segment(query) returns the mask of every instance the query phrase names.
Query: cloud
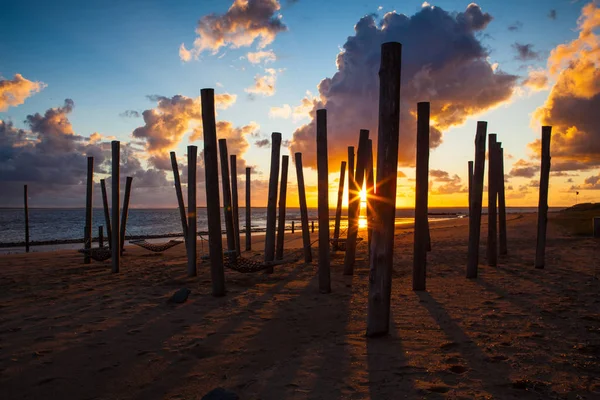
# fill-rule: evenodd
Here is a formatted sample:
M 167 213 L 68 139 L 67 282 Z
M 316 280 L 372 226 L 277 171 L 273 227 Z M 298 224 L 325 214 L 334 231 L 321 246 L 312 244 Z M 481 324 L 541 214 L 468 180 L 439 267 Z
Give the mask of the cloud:
M 267 63 L 276 61 L 277 58 L 273 50 L 266 50 L 268 51 L 263 51 L 251 52 L 247 53 L 247 58 L 250 63 L 255 64 L 259 64 L 262 62 Z
M 507 27 L 508 30 L 512 32 L 514 32 L 518 31 L 523 28 L 523 23 L 519 21 L 515 21 L 515 22 Z
M 0 78 L 0 112 L 6 111 L 10 107 L 15 107 L 24 103 L 26 99 L 35 93 L 39 92 L 47 86 L 45 83 L 37 81 L 35 82 L 29 80 L 25 78 L 20 74 L 15 74 L 12 80 Z
M 307 95 L 303 98 L 298 106 L 292 107 L 288 104 L 284 104 L 283 106 L 279 107 L 275 106 L 270 108 L 269 115 L 272 118 L 280 118 L 287 119 L 292 118 L 294 122 L 310 117 L 310 112 L 318 101 L 308 90 Z
M 450 127 L 463 124 L 468 118 L 508 101 L 512 96 L 517 77 L 494 70 L 488 59 L 488 53 L 476 36 L 493 18 L 474 4 L 470 4 L 464 12 L 450 13 L 438 7 L 424 7 L 411 17 L 390 12 L 378 23 L 372 14 L 361 18 L 355 26 L 355 34 L 349 37 L 337 57 L 337 72 L 330 78 L 323 79 L 318 85 L 319 95 L 312 105 L 309 113 L 311 121 L 294 131 L 290 152 L 304 152 L 306 167 L 316 168 L 315 134 L 316 130 L 315 113 L 318 108 L 327 108 L 329 123 L 328 130 L 330 165 L 337 165 L 346 158 L 346 147 L 357 143 L 359 129 L 370 129 L 372 139 L 377 140 L 379 84 L 378 74 L 380 58 L 380 47 L 383 42 L 397 41 L 403 44 L 399 164 L 403 166 L 413 166 L 416 128 L 415 106 L 418 101 L 431 101 L 431 148 L 438 147 L 442 140 L 442 132 Z
M 520 159 L 514 163 L 509 175 L 513 177 L 518 177 L 531 178 L 536 175 L 539 170 L 540 170 L 540 166 L 527 161 L 523 159 Z
M 264 96 L 273 96 L 275 93 L 275 87 L 277 70 L 270 68 L 265 69 L 266 74 L 264 75 L 257 74 L 254 79 L 254 85 L 245 89 L 246 92 L 252 94 L 260 94 Z
M 583 190 L 600 190 L 600 174 L 596 175 L 590 176 L 586 178 L 585 177 L 584 183 L 583 185 L 573 186 L 572 189 Z
M 250 46 L 258 39 L 258 48 L 262 49 L 274 41 L 276 35 L 287 30 L 286 26 L 278 15 L 281 6 L 277 0 L 235 0 L 225 14 L 219 15 L 214 13 L 202 17 L 198 22 L 196 29 L 197 36 L 191 49 L 187 49 L 182 43 L 179 50 L 180 58 L 184 61 L 188 61 L 193 57 L 197 57 L 204 51 L 211 51 L 214 55 L 223 47 L 237 48 Z
M 133 110 L 127 110 L 119 114 L 119 116 L 127 118 L 138 118 L 142 115 L 137 111 Z
M 555 82 L 545 103 L 534 112 L 532 122 L 534 126 L 538 124 L 553 126 L 551 147 L 553 171 L 583 170 L 600 166 L 600 115 L 598 111 L 600 107 L 600 37 L 594 32 L 600 28 L 600 10 L 596 4 L 592 2 L 583 7 L 581 16 L 578 20 L 579 37 L 572 41 L 558 46 L 552 50 L 548 59 L 548 72 L 555 77 Z M 540 139 L 528 144 L 538 158 L 540 153 Z
M 255 146 L 259 148 L 265 148 L 270 147 L 271 144 L 270 139 L 264 138 L 266 139 L 261 139 L 254 142 Z
M 441 170 L 431 170 L 429 175 L 433 178 L 432 182 L 443 183 L 443 184 L 433 188 L 431 193 L 435 195 L 444 195 L 458 193 L 463 193 L 468 192 L 468 188 L 462 185 L 462 179 L 457 175 L 450 176 L 448 172 Z
M 515 59 L 522 61 L 526 61 L 537 60 L 540 56 L 538 52 L 533 51 L 533 44 L 522 44 L 515 42 L 512 46 L 517 53 Z
M 551 9 L 548 14 L 548 18 L 554 20 L 556 20 L 557 16 L 557 11 L 555 9 Z
M 526 79 L 523 80 L 522 85 L 534 91 L 539 91 L 547 89 L 548 87 L 549 78 L 544 70 L 530 70 Z
M 448 172 L 442 170 L 438 170 L 434 169 L 429 171 L 429 176 L 432 177 L 435 182 L 450 182 L 451 180 Z

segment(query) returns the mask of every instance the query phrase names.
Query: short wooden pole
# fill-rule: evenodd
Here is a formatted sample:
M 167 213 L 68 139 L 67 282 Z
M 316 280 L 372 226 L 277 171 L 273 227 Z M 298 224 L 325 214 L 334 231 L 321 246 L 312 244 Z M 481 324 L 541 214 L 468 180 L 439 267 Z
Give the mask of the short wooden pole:
M 309 263 L 312 262 L 312 256 L 308 218 L 308 213 L 304 181 L 302 159 L 302 153 L 298 152 L 294 154 L 297 177 L 299 200 L 301 219 L 301 223 L 303 243 L 305 263 Z M 314 230 L 314 221 L 313 223 L 313 232 Z
M 246 166 L 246 191 L 245 196 L 246 200 L 245 204 L 246 220 L 245 239 L 246 237 L 246 251 L 251 251 L 251 168 Z
M 191 145 L 187 147 L 188 167 L 188 206 L 187 219 L 188 232 L 187 249 L 187 273 L 189 277 L 196 276 L 197 272 L 197 187 L 197 146 Z
M 24 201 L 25 233 L 25 249 L 27 253 L 28 253 L 30 249 L 29 240 L 29 224 L 28 203 L 28 186 L 24 184 Z
M 311 223 L 311 233 L 314 233 L 315 229 L 314 220 L 312 220 Z
M 281 133 L 275 132 L 272 135 L 271 161 L 270 170 L 269 185 L 267 211 L 267 217 L 264 258 L 265 264 L 274 261 L 275 255 L 276 236 L 275 235 L 276 231 L 277 201 L 277 191 L 280 162 Z M 273 267 L 271 266 L 264 270 L 267 273 L 273 273 Z
M 497 135 L 492 133 L 488 137 L 489 141 L 488 148 L 488 226 L 487 253 L 487 260 L 488 266 L 497 266 L 497 192 L 496 151 Z
M 538 216 L 536 252 L 535 261 L 535 268 L 542 269 L 545 267 L 545 250 L 546 240 L 548 204 L 548 196 L 549 176 L 551 165 L 550 147 L 552 126 L 542 126 L 541 159 L 540 185 L 539 190 Z
M 285 155 L 282 158 L 282 164 L 280 189 L 279 202 L 279 210 L 278 227 L 276 249 L 276 259 L 279 260 L 283 259 L 284 243 L 285 227 L 286 205 L 287 181 L 288 172 L 289 156 Z
M 485 155 L 487 128 L 487 122 L 478 120 L 475 141 L 475 156 L 473 178 L 472 186 L 471 213 L 469 217 L 469 232 L 468 255 L 466 274 L 466 278 L 476 278 L 478 274 L 479 254 L 481 223 L 483 188 L 485 169 Z
M 205 178 L 206 192 L 207 217 L 209 236 L 209 246 L 210 266 L 212 285 L 212 296 L 225 296 L 225 281 L 223 261 L 222 236 L 220 217 L 220 205 L 218 175 L 218 157 L 215 114 L 214 95 L 214 89 L 201 89 L 202 118 L 203 123 Z
M 372 253 L 370 263 L 367 328 L 366 334 L 370 337 L 386 335 L 389 331 L 394 243 L 397 178 L 399 135 L 401 63 L 402 44 L 395 42 L 388 42 L 381 45 L 381 61 L 379 73 L 380 80 L 378 145 L 377 160 L 377 195 L 374 204 L 375 215 L 372 242 Z
M 121 225 L 120 230 L 121 228 L 120 239 L 120 245 L 121 257 L 123 254 L 125 237 L 126 235 L 126 228 L 130 198 L 131 188 L 133 177 L 126 177 L 126 185 L 123 204 L 123 208 L 121 214 Z
M 104 247 L 104 238 L 103 227 L 101 224 L 98 228 L 98 235 L 99 247 L 102 248 Z
M 367 215 L 368 246 L 368 253 L 370 259 L 371 252 L 372 230 L 372 221 L 374 216 L 373 205 L 373 197 L 375 194 L 375 190 L 374 183 L 375 179 L 374 175 L 373 160 L 372 141 L 373 140 L 369 139 L 368 144 L 368 148 L 369 158 L 367 168 L 367 186 L 366 193 L 367 197 L 366 201 L 367 209 L 366 215 Z
M 86 202 L 85 227 L 86 227 L 84 234 L 84 248 L 89 250 L 92 246 L 92 224 L 93 190 L 93 179 L 94 157 L 87 157 L 87 169 Z M 84 264 L 88 264 L 92 262 L 88 251 L 84 255 Z
M 344 264 L 344 275 L 353 275 L 356 252 L 356 243 L 358 232 L 358 223 L 360 215 L 360 192 L 363 186 L 366 168 L 368 161 L 368 154 L 367 150 L 369 137 L 369 131 L 362 129 L 360 131 L 356 167 L 353 181 L 354 189 L 352 192 L 352 207 L 348 207 L 353 213 L 352 223 L 349 227 L 346 248 Z
M 231 180 L 232 204 L 233 224 L 234 228 L 234 232 L 235 248 L 239 256 L 241 254 L 240 239 L 239 209 L 238 191 L 237 180 L 237 164 L 236 155 L 231 155 L 230 158 Z
M 499 221 L 498 225 L 499 231 L 499 255 L 505 255 L 508 253 L 507 244 L 507 236 L 506 213 L 505 187 L 504 176 L 504 162 L 503 149 L 500 142 L 497 147 L 498 153 L 497 152 L 498 187 L 498 211 Z
M 175 188 L 182 228 L 183 235 L 186 247 L 187 249 L 188 233 L 187 220 L 185 206 L 183 196 L 181 183 L 178 166 L 177 160 L 175 152 L 170 152 L 171 163 L 173 172 Z
M 221 169 L 221 179 L 223 199 L 223 210 L 225 221 L 227 243 L 227 247 L 229 251 L 235 250 L 235 234 L 233 218 L 232 206 L 231 187 L 229 171 L 229 160 L 226 139 L 219 139 L 218 141 L 220 153 Z
M 295 232 L 294 220 L 292 220 L 291 223 L 291 233 L 294 234 Z
M 111 243 L 112 273 L 118 273 L 120 269 L 120 251 L 118 251 L 121 242 L 120 237 L 119 217 L 120 215 L 120 173 L 119 169 L 120 165 L 120 141 L 111 141 L 112 151 L 112 205 L 112 218 L 111 225 L 112 229 L 111 234 Z
M 426 102 L 420 102 L 417 106 L 417 133 L 416 166 L 415 210 L 414 239 L 413 270 L 413 290 L 418 291 L 426 291 L 426 286 L 427 247 L 430 241 L 428 225 L 428 221 L 429 155 L 430 125 L 430 103 Z
M 346 165 L 346 161 L 341 161 L 338 193 L 336 211 L 334 230 L 333 237 L 333 249 L 336 250 L 338 249 L 338 241 L 340 234 L 340 229 L 342 209 L 343 197 L 344 185 Z
M 318 269 L 319 289 L 321 293 L 331 293 L 330 270 L 329 226 L 329 204 L 328 165 L 327 128 L 327 113 L 325 109 L 320 109 L 316 111 L 317 121 L 317 130 L 316 134 L 317 154 L 318 195 L 318 215 L 319 229 L 318 238 L 319 244 L 318 248 L 319 254 Z
M 471 206 L 472 200 L 473 180 L 473 172 L 474 162 L 472 161 L 468 161 L 468 201 L 469 213 L 469 217 L 471 217 Z
M 102 196 L 104 212 L 106 229 L 108 246 L 112 249 L 112 237 L 111 224 L 109 207 L 108 203 L 107 194 L 106 183 L 104 179 L 100 180 Z

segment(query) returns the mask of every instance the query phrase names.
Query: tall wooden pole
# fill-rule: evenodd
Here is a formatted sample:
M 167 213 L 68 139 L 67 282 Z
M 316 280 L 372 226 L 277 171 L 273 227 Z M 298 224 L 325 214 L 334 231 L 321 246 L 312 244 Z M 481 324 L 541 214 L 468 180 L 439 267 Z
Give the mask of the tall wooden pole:
M 472 161 L 468 161 L 468 198 L 469 216 L 470 219 L 471 215 L 471 205 L 472 201 L 473 181 L 473 172 L 474 162 Z
M 94 157 L 87 157 L 87 174 L 86 197 L 85 231 L 84 240 L 84 249 L 91 249 L 92 239 L 92 211 L 93 203 L 92 205 L 93 197 L 93 177 Z M 88 252 L 84 252 L 84 264 L 88 264 L 92 262 Z
M 426 290 L 426 276 L 427 254 L 429 239 L 428 219 L 429 157 L 430 121 L 430 103 L 426 102 L 420 102 L 417 106 L 417 134 L 416 167 L 415 211 L 414 240 L 413 269 L 413 290 L 418 291 L 422 291 Z
M 374 209 L 375 213 L 372 242 L 372 254 L 370 260 L 367 330 L 366 334 L 370 337 L 388 334 L 389 329 L 394 243 L 398 157 L 399 135 L 401 62 L 402 44 L 395 42 L 388 42 L 381 45 L 379 113 L 377 165 L 377 194 Z
M 358 232 L 358 224 L 360 213 L 360 193 L 364 182 L 365 172 L 368 161 L 368 154 L 367 150 L 369 137 L 369 130 L 360 129 L 358 152 L 356 167 L 354 175 L 354 189 L 352 193 L 352 207 L 348 207 L 354 213 L 352 223 L 349 228 L 344 264 L 344 275 L 353 275 L 355 261 L 356 247 L 356 243 Z
M 188 236 L 188 232 L 186 212 L 184 203 L 181 183 L 177 161 L 176 157 L 176 153 L 172 151 L 170 154 L 171 161 L 174 179 L 174 182 L 178 204 L 178 206 L 182 227 L 183 235 L 187 249 Z
M 24 184 L 24 201 L 25 233 L 25 247 L 27 254 L 29 251 L 29 224 L 28 203 L 28 186 Z
M 251 168 L 246 166 L 246 191 L 245 196 L 246 200 L 245 204 L 246 218 L 246 230 L 245 234 L 246 242 L 246 251 L 251 251 Z
M 319 244 L 318 248 L 319 254 L 318 270 L 319 288 L 321 293 L 331 293 L 330 270 L 329 226 L 329 204 L 328 165 L 327 128 L 327 113 L 325 109 L 320 109 L 316 111 L 317 121 L 316 143 L 317 151 L 318 196 L 318 217 L 319 229 L 318 236 Z
M 197 272 L 197 196 L 197 146 L 191 145 L 187 147 L 188 165 L 188 203 L 187 224 L 188 228 L 187 253 L 187 272 L 189 277 L 196 276 Z
M 124 197 L 123 208 L 121 214 L 121 218 L 120 247 L 121 257 L 123 254 L 125 237 L 126 235 L 126 228 L 130 198 L 131 188 L 133 177 L 126 177 L 126 185 Z
M 505 255 L 508 253 L 507 248 L 507 236 L 506 213 L 505 187 L 504 176 L 504 163 L 503 148 L 501 147 L 501 143 L 498 143 L 497 149 L 498 151 L 497 155 L 498 173 L 498 204 L 499 226 L 498 224 L 499 232 L 499 255 Z
M 374 180 L 375 180 L 374 174 L 373 161 L 372 140 L 370 138 L 368 142 L 368 147 L 369 159 L 367 167 L 367 188 L 366 192 L 367 198 L 367 219 L 368 241 L 368 253 L 370 259 L 371 252 L 372 230 L 372 221 L 374 216 L 373 203 L 373 197 L 375 194 Z
M 279 171 L 281 138 L 282 139 L 281 133 L 275 132 L 272 135 L 271 161 L 270 170 L 269 185 L 267 211 L 267 218 L 265 244 L 264 259 L 265 262 L 270 262 L 274 261 L 275 253 L 276 216 L 277 212 L 276 208 L 277 202 L 277 191 Z M 264 270 L 267 273 L 273 273 L 273 268 L 272 266 Z
M 478 120 L 475 141 L 475 157 L 472 188 L 472 196 L 470 208 L 471 212 L 469 219 L 469 232 L 468 255 L 466 274 L 466 278 L 476 278 L 478 273 L 480 237 L 483 189 L 484 176 L 485 172 L 485 155 L 487 128 L 487 122 Z
M 542 126 L 541 163 L 540 182 L 539 193 L 538 214 L 537 235 L 535 263 L 535 268 L 542 269 L 545 267 L 545 254 L 546 236 L 547 224 L 548 202 L 548 196 L 549 176 L 551 164 L 550 147 L 552 126 Z
M 496 160 L 496 154 L 497 134 L 490 133 L 488 139 L 489 139 L 488 150 L 488 229 L 487 252 L 487 258 L 488 266 L 497 266 L 497 183 Z
M 276 259 L 279 260 L 283 259 L 283 258 L 285 227 L 286 205 L 287 181 L 288 172 L 289 156 L 285 155 L 282 158 L 281 182 L 280 186 L 279 205 L 279 213 L 276 250 Z
M 342 207 L 343 197 L 345 174 L 346 164 L 345 160 L 341 162 L 340 171 L 338 194 L 336 212 L 334 229 L 333 240 L 333 247 L 336 251 L 338 248 L 338 241 L 340 234 L 340 230 Z
M 106 181 L 103 179 L 100 180 L 102 196 L 103 204 L 105 219 L 106 230 L 109 248 L 113 249 L 112 248 L 112 237 L 111 224 L 109 208 L 107 196 Z
M 222 238 L 220 216 L 220 205 L 218 177 L 218 161 L 214 97 L 214 89 L 201 89 L 201 95 L 202 117 L 203 124 L 205 177 L 207 210 L 207 217 L 209 236 L 209 253 L 211 266 L 210 266 L 212 285 L 212 296 L 225 296 L 225 280 L 223 262 Z
M 233 222 L 234 232 L 235 248 L 239 256 L 241 254 L 240 239 L 239 211 L 238 189 L 237 182 L 237 164 L 236 155 L 230 155 L 231 181 L 232 203 Z
M 307 206 L 303 173 L 302 158 L 302 153 L 298 152 L 295 155 L 295 161 L 297 177 L 300 210 L 301 214 L 301 222 L 303 242 L 305 263 L 309 263 L 312 262 L 312 254 L 310 242 L 310 237 Z
M 231 251 L 235 250 L 235 233 L 234 228 L 232 207 L 231 188 L 229 170 L 229 163 L 226 139 L 219 139 L 218 141 L 220 153 L 221 169 L 221 179 L 223 198 L 223 209 L 225 221 L 226 233 L 228 250 Z
M 352 200 L 354 195 L 355 187 L 355 150 L 354 146 L 348 146 L 347 150 L 348 154 L 348 178 L 347 207 L 347 217 L 346 240 L 347 240 L 351 228 L 354 224 L 354 216 L 355 214 L 353 208 L 355 204 Z
M 120 207 L 120 141 L 111 141 L 112 151 L 112 194 L 112 203 L 111 240 L 112 273 L 118 273 L 120 268 L 120 253 L 119 249 L 120 243 L 120 229 L 119 225 Z

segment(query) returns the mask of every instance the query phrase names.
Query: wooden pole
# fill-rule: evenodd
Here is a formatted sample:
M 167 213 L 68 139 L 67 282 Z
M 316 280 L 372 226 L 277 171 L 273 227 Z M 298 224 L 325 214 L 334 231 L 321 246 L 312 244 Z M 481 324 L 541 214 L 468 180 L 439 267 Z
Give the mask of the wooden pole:
M 24 201 L 25 233 L 25 248 L 27 253 L 28 253 L 30 249 L 29 242 L 29 225 L 28 204 L 28 186 L 24 184 Z
M 429 240 L 428 218 L 429 154 L 430 124 L 430 102 L 420 102 L 417 106 L 417 127 L 416 172 L 415 206 L 414 244 L 413 265 L 413 290 L 418 291 L 426 291 L 426 277 L 427 251 Z
M 366 191 L 367 199 L 367 219 L 368 241 L 368 249 L 369 259 L 371 252 L 372 230 L 372 221 L 374 214 L 372 207 L 372 203 L 373 197 L 375 193 L 374 181 L 375 179 L 374 175 L 373 162 L 372 141 L 373 140 L 369 139 L 368 144 L 368 148 L 369 158 L 367 168 L 367 187 Z
M 488 150 L 488 228 L 487 251 L 487 260 L 488 266 L 497 266 L 497 183 L 496 160 L 496 154 L 497 134 L 490 133 L 488 139 L 489 139 Z
M 485 153 L 487 129 L 487 122 L 478 120 L 475 141 L 475 156 L 472 189 L 472 196 L 470 209 L 472 214 L 469 217 L 469 232 L 468 255 L 466 274 L 466 278 L 476 278 L 478 273 L 479 255 L 481 224 L 483 185 L 485 170 Z
M 352 207 L 348 207 L 353 213 L 352 223 L 349 227 L 346 248 L 344 264 L 344 275 L 353 275 L 356 251 L 356 243 L 358 232 L 358 224 L 360 213 L 360 193 L 364 182 L 365 172 L 368 161 L 368 154 L 367 149 L 369 137 L 369 130 L 360 129 L 360 133 L 356 167 L 353 180 L 354 188 L 352 192 Z
M 189 278 L 197 275 L 197 240 L 196 236 L 197 232 L 197 146 L 191 145 L 187 147 L 188 167 L 188 210 L 187 217 L 188 235 L 186 251 L 187 249 L 187 271 Z
M 285 227 L 286 205 L 287 181 L 288 172 L 289 156 L 285 155 L 282 158 L 281 182 L 280 186 L 279 205 L 279 212 L 278 227 L 276 249 L 276 259 L 279 260 L 283 259 L 283 258 Z
M 304 253 L 305 263 L 309 263 L 312 262 L 312 254 L 310 240 L 310 236 L 308 220 L 308 214 L 305 190 L 302 161 L 302 153 L 298 152 L 295 155 L 295 161 L 297 177 L 300 210 L 301 214 L 301 222 Z
M 132 182 L 133 178 L 128 176 L 126 179 L 126 185 L 124 197 L 123 208 L 121 214 L 121 218 L 120 247 L 121 257 L 123 254 L 125 237 L 126 235 L 126 226 L 127 222 L 129 205 L 131 189 Z
M 354 216 L 355 214 L 353 209 L 354 203 L 352 200 L 355 187 L 355 150 L 354 146 L 348 146 L 347 153 L 348 151 L 348 181 L 347 204 L 347 219 L 346 238 L 347 241 L 351 227 L 354 225 Z
M 98 235 L 99 247 L 102 248 L 104 247 L 104 241 L 103 226 L 100 225 L 98 228 Z
M 291 233 L 294 234 L 295 232 L 295 226 L 294 226 L 295 224 L 293 219 L 291 222 Z
M 500 142 L 497 147 L 498 153 L 497 152 L 498 174 L 498 204 L 499 226 L 499 255 L 505 255 L 508 253 L 507 248 L 507 237 L 506 214 L 505 186 L 504 177 L 504 162 L 503 149 Z
M 219 139 L 218 141 L 220 153 L 221 169 L 221 178 L 223 198 L 223 210 L 225 221 L 227 244 L 227 248 L 231 251 L 235 250 L 235 235 L 233 218 L 232 205 L 231 188 L 229 170 L 229 163 L 227 145 L 226 139 Z
M 472 193 L 473 189 L 473 172 L 474 162 L 472 161 L 468 161 L 468 198 L 469 216 L 470 219 L 471 215 Z
M 546 239 L 548 204 L 548 196 L 549 176 L 551 164 L 550 147 L 552 126 L 542 126 L 541 159 L 541 164 L 540 181 L 539 194 L 538 213 L 537 236 L 535 263 L 535 268 L 542 269 L 545 267 L 545 251 Z
M 87 174 L 86 197 L 85 229 L 84 236 L 84 249 L 91 249 L 92 239 L 92 211 L 93 203 L 92 205 L 93 197 L 93 179 L 94 157 L 87 157 Z M 92 262 L 88 251 L 84 255 L 84 264 L 88 264 Z
M 276 220 L 277 212 L 276 208 L 277 202 L 277 191 L 280 161 L 281 133 L 275 132 L 272 135 L 271 161 L 270 170 L 269 185 L 267 211 L 267 218 L 265 244 L 264 259 L 265 263 L 274 261 L 275 253 L 275 244 L 276 239 L 275 235 L 276 231 Z M 264 270 L 267 273 L 273 273 L 273 267 L 271 266 Z
M 319 289 L 321 293 L 331 293 L 330 270 L 329 228 L 329 227 L 328 164 L 327 129 L 327 113 L 325 109 L 320 109 L 316 111 L 317 121 L 317 130 L 316 134 L 317 156 L 318 192 L 318 217 L 319 227 L 318 238 L 319 244 L 318 248 L 319 254 L 318 269 Z
M 101 187 L 103 204 L 105 219 L 107 238 L 108 244 L 110 249 L 112 249 L 112 237 L 111 224 L 109 208 L 107 196 L 106 183 L 104 179 L 100 180 Z
M 340 171 L 338 194 L 336 212 L 334 230 L 333 238 L 334 240 L 333 245 L 334 251 L 338 249 L 338 241 L 340 234 L 340 230 L 342 207 L 343 197 L 345 174 L 346 164 L 345 160 L 341 162 Z
M 372 255 L 370 262 L 367 330 L 366 334 L 370 337 L 388 334 L 389 328 L 394 242 L 398 157 L 399 134 L 401 60 L 402 44 L 394 42 L 388 42 L 381 45 L 379 113 L 376 196 L 374 225 L 372 241 Z
M 314 225 L 314 220 L 312 220 L 311 223 L 311 233 L 314 233 L 315 228 Z
M 120 141 L 111 141 L 112 151 L 112 198 L 112 202 L 111 241 L 112 273 L 118 273 L 120 268 L 120 251 L 118 251 L 120 244 L 120 229 L 119 225 L 120 207 L 120 173 L 119 169 L 120 165 Z
M 206 191 L 207 217 L 209 236 L 209 253 L 211 266 L 210 266 L 212 285 L 212 296 L 225 296 L 225 280 L 223 262 L 222 235 L 220 217 L 220 206 L 218 176 L 218 161 L 214 97 L 214 89 L 201 89 L 201 95 L 202 117 L 203 124 L 205 177 Z
M 237 164 L 236 155 L 231 155 L 230 158 L 231 180 L 232 204 L 233 221 L 234 231 L 235 248 L 239 256 L 241 254 L 240 237 L 239 212 L 238 188 L 237 183 Z
M 182 226 L 182 230 L 185 243 L 187 249 L 188 233 L 187 220 L 185 207 L 182 190 L 181 183 L 177 161 L 176 157 L 176 153 L 172 151 L 170 154 L 171 161 L 174 179 L 174 183 L 175 187 L 178 204 L 178 207 Z
M 245 205 L 246 217 L 246 230 L 245 234 L 246 242 L 246 251 L 251 251 L 251 168 L 246 166 L 246 191 L 245 195 L 246 199 Z

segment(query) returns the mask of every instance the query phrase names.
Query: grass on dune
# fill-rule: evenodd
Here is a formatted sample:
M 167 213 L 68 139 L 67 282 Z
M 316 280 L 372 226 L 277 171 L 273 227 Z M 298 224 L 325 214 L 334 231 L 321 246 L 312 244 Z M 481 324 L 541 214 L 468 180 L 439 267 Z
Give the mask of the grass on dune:
M 582 203 L 558 212 L 549 214 L 549 220 L 566 229 L 570 234 L 580 236 L 592 236 L 593 232 L 593 217 L 600 217 L 600 203 Z

